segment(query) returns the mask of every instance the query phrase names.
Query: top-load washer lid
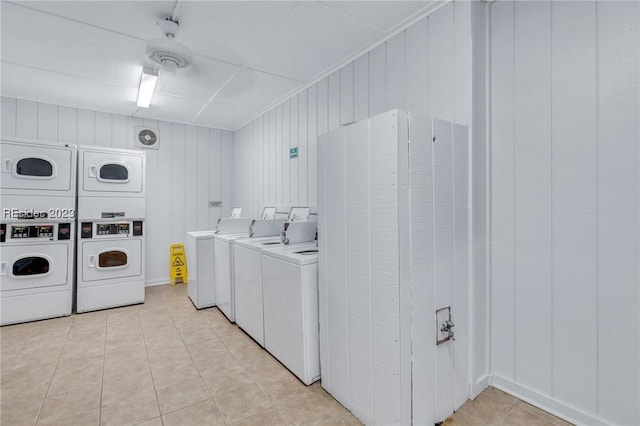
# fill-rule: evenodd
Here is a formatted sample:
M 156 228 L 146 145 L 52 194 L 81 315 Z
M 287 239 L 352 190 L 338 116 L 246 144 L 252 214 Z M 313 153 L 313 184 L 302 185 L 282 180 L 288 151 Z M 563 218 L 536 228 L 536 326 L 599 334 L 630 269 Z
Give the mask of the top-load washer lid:
M 279 235 L 278 237 L 272 236 L 273 237 L 248 238 L 238 239 L 234 242 L 236 245 L 260 251 L 263 247 L 269 247 L 273 245 L 277 245 L 281 244 Z
M 286 245 L 282 245 L 273 247 L 265 248 L 262 253 L 266 255 L 298 265 L 302 266 L 317 263 L 318 261 L 318 253 L 311 253 L 317 249 L 316 243 L 300 243 L 302 244 Z
M 216 235 L 214 230 L 209 230 L 205 231 L 193 231 L 187 232 L 188 237 L 195 239 L 213 239 Z
M 216 234 L 214 238 L 217 240 L 227 242 L 233 242 L 237 240 L 241 240 L 250 238 L 248 233 L 239 233 L 237 234 L 227 234 L 219 235 L 221 234 Z

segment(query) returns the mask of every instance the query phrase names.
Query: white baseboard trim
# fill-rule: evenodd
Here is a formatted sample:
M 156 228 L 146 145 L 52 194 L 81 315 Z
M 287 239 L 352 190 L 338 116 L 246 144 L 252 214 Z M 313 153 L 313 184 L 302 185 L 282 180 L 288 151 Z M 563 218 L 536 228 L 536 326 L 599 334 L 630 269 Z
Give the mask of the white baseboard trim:
M 490 381 L 491 377 L 490 375 L 486 375 L 482 377 L 478 379 L 477 379 L 475 383 L 471 385 L 471 388 L 470 397 L 472 400 L 476 398 L 480 393 L 488 387 L 490 386 Z
M 539 408 L 565 420 L 578 425 L 605 426 L 609 424 L 588 414 L 576 409 L 562 403 L 523 386 L 517 384 L 500 376 L 494 375 L 491 377 L 492 386 L 512 395 Z
M 168 278 L 163 278 L 161 279 L 149 280 L 145 281 L 145 286 L 155 286 L 159 285 L 170 284 L 170 279 Z

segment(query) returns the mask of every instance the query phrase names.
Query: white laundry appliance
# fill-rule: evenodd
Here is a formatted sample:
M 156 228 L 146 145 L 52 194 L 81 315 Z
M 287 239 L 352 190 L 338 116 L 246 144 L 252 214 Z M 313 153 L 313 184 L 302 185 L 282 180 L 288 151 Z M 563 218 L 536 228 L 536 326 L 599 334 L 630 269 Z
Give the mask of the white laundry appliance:
M 48 143 L 3 138 L 0 144 L 0 161 L 2 169 L 0 179 L 0 195 L 2 199 L 2 220 L 44 219 L 49 220 L 71 220 L 75 218 L 76 190 L 76 164 L 77 154 L 75 145 L 61 144 L 52 142 Z
M 37 219 L 28 221 L 0 223 L 0 325 L 10 324 L 69 315 L 72 311 L 73 285 L 74 229 L 73 222 L 46 222 Z
M 192 302 L 197 309 L 207 308 L 215 305 L 214 274 L 214 251 L 215 247 L 214 242 L 215 231 L 194 231 L 187 233 L 186 244 L 186 254 L 189 277 L 187 287 L 187 293 Z
M 264 334 L 265 348 L 301 380 L 307 386 L 320 378 L 320 372 L 318 302 L 317 247 L 315 243 L 301 243 L 301 244 L 273 246 L 262 250 L 262 271 L 264 322 Z
M 284 224 L 283 220 L 274 219 L 270 220 L 264 219 L 275 215 L 275 207 L 264 207 L 259 221 L 242 218 L 232 218 L 240 213 L 234 211 L 231 218 L 219 220 L 214 243 L 214 279 L 215 299 L 216 305 L 231 322 L 236 322 L 235 307 L 234 251 L 233 246 L 235 241 L 248 238 L 253 234 L 262 235 L 277 235 Z
M 79 228 L 77 250 L 77 312 L 83 312 L 144 302 L 145 270 L 145 181 L 146 157 L 143 151 L 81 146 L 78 150 L 78 224 Z
M 2 210 L 0 233 L 0 318 L 1 325 L 69 315 L 72 311 L 73 291 L 74 236 L 76 177 L 76 147 L 72 145 L 4 138 L 0 143 L 0 203 Z

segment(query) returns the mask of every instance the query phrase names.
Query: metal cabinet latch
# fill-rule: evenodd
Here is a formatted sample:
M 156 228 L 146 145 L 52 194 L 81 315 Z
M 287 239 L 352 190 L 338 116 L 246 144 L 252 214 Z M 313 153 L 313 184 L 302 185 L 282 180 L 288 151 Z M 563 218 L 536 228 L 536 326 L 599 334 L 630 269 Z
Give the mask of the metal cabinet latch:
M 439 345 L 445 343 L 449 341 L 456 341 L 453 329 L 455 325 L 452 320 L 451 306 L 448 306 L 443 308 L 436 310 L 436 344 Z

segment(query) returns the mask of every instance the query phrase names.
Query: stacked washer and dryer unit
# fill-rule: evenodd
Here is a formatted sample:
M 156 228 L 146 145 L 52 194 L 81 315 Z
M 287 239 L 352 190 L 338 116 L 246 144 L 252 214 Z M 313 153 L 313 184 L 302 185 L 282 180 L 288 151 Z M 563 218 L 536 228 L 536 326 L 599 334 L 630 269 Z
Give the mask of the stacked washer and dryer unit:
M 0 325 L 11 324 L 70 315 L 73 309 L 75 281 L 77 313 L 144 302 L 145 270 L 144 252 L 145 186 L 145 152 L 11 139 L 1 141 L 1 174 L 0 199 L 2 207 L 2 219 L 0 223 Z
M 2 207 L 2 218 L 0 224 L 0 325 L 10 324 L 69 315 L 72 310 L 73 290 L 74 238 L 74 219 L 76 184 L 76 146 L 50 143 L 35 143 L 17 140 L 3 140 L 0 145 L 1 155 L 0 203 Z
M 78 212 L 77 281 L 77 312 L 84 312 L 145 302 L 145 179 L 146 159 L 145 152 L 88 146 L 78 146 Z

